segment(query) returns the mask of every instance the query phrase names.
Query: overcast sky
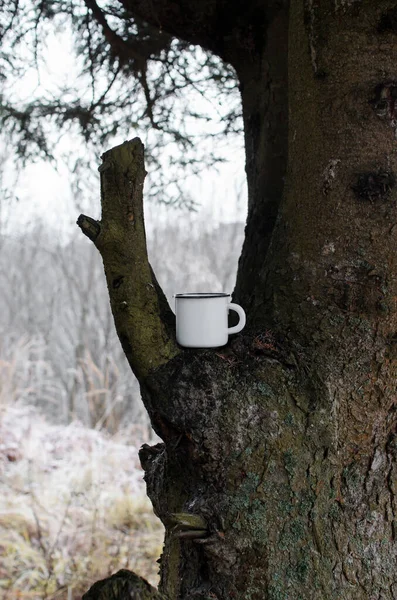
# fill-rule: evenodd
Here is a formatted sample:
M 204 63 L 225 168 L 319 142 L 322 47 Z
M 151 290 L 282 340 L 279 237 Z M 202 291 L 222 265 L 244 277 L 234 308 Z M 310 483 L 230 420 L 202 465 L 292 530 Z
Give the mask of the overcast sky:
M 2 221 L 6 222 L 8 231 L 22 231 L 38 217 L 65 232 L 74 231 L 76 218 L 81 208 L 73 197 L 67 167 L 59 162 L 57 169 L 47 163 L 40 162 L 26 168 L 19 178 L 14 190 L 19 200 L 8 208 L 3 205 L 2 212 Z M 223 144 L 223 153 L 228 162 L 206 171 L 196 180 L 191 179 L 188 188 L 194 199 L 203 209 L 207 216 L 216 222 L 225 221 L 244 220 L 246 211 L 246 194 L 243 151 L 242 144 L 234 145 L 229 142 Z M 24 78 L 14 84 L 15 93 L 25 100 L 42 88 L 56 90 L 58 85 L 67 82 L 76 70 L 76 60 L 73 56 L 70 34 L 66 32 L 48 36 L 47 44 L 46 65 L 41 65 L 39 82 L 34 68 Z M 95 217 L 99 217 L 99 176 L 97 172 L 101 154 L 107 148 L 99 148 L 98 153 L 98 160 L 89 176 L 89 189 L 87 193 L 90 205 L 87 210 Z M 184 218 L 183 213 L 175 213 L 175 209 L 164 210 L 147 206 L 147 219 L 166 218 L 170 212 L 170 218 Z M 73 151 L 73 145 L 78 143 L 70 137 L 66 136 L 61 140 L 60 151 Z M 9 185 L 15 180 L 12 165 L 7 165 L 5 183 Z M 112 141 L 112 146 L 124 142 L 123 136 L 119 136 Z M 147 180 L 150 182 L 150 171 Z

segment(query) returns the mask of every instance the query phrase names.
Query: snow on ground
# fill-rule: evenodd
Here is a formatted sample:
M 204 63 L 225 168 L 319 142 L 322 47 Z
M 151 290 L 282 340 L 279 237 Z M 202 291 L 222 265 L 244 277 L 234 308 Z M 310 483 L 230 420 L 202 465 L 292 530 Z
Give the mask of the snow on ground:
M 157 559 L 161 551 L 163 532 L 161 524 L 153 514 L 146 493 L 138 457 L 139 446 L 147 440 L 143 429 L 131 427 L 129 434 L 125 433 L 112 438 L 98 431 L 88 429 L 77 423 L 66 426 L 55 426 L 48 423 L 33 407 L 8 405 L 0 407 L 0 599 L 30 598 L 78 600 L 94 581 L 122 568 L 131 568 L 155 584 L 157 580 Z

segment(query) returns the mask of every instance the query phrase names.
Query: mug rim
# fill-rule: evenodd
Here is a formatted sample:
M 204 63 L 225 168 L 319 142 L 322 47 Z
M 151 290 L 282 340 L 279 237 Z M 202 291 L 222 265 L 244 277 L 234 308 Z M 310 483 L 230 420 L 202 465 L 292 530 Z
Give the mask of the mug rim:
M 224 293 L 214 293 L 206 292 L 204 293 L 185 293 L 175 294 L 174 296 L 175 298 L 192 299 L 211 298 L 230 297 L 230 294 Z

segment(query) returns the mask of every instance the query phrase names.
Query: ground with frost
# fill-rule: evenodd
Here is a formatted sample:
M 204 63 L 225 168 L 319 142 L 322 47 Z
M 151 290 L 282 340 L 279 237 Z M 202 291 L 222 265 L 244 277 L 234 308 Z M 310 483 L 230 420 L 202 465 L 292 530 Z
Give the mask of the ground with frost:
M 147 440 L 145 429 L 137 427 L 110 437 L 98 431 L 88 429 L 76 423 L 65 427 L 51 425 L 31 407 L 21 406 L 0 406 L 0 599 L 78 600 L 93 582 L 121 568 L 130 568 L 145 577 L 155 585 L 157 581 L 157 559 L 161 551 L 163 531 L 160 523 L 153 514 L 147 497 L 138 458 L 139 445 Z

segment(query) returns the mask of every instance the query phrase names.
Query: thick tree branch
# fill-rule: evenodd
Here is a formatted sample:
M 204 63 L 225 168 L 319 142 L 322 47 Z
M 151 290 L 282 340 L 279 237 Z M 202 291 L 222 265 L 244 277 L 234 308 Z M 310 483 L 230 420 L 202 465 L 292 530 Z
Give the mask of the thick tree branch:
M 122 0 L 123 6 L 131 13 L 140 17 L 160 30 L 165 30 L 174 36 L 195 43 L 208 47 L 215 34 L 215 27 L 217 6 L 217 2 L 213 0 L 202 0 L 195 2 L 190 2 L 185 0 L 181 0 L 171 3 L 166 0 L 160 0 L 155 3 L 144 0 Z
M 289 11 L 281 5 L 269 24 L 264 38 L 263 57 L 248 67 L 243 60 L 236 67 L 239 78 L 242 101 L 245 138 L 247 183 L 248 183 L 248 209 L 246 234 L 238 272 L 235 294 L 235 299 L 245 307 L 251 318 L 254 313 L 253 307 L 262 301 L 263 290 L 254 273 L 260 273 L 266 260 L 284 191 L 288 152 L 289 112 L 288 85 L 288 41 Z M 266 318 L 266 311 L 261 314 Z
M 276 4 L 275 0 L 248 0 L 244 2 L 237 0 L 178 0 L 171 2 L 167 0 L 158 0 L 152 3 L 145 0 L 121 0 L 123 5 L 131 14 L 136 15 L 161 31 L 165 31 L 173 36 L 201 46 L 214 52 L 225 60 L 234 64 L 234 58 L 240 56 L 242 51 L 247 56 L 254 50 L 257 41 L 256 30 L 263 29 L 266 18 L 265 14 L 271 4 Z
M 80 214 L 78 223 L 82 230 L 95 244 L 103 258 L 111 305 L 117 332 L 125 353 L 134 372 L 141 382 L 151 371 L 166 363 L 179 352 L 174 339 L 174 317 L 149 265 L 147 253 L 143 211 L 143 185 L 145 176 L 143 143 L 136 138 L 106 152 L 103 156 L 103 162 L 99 169 L 101 176 L 101 193 L 102 217 L 100 222 Z

